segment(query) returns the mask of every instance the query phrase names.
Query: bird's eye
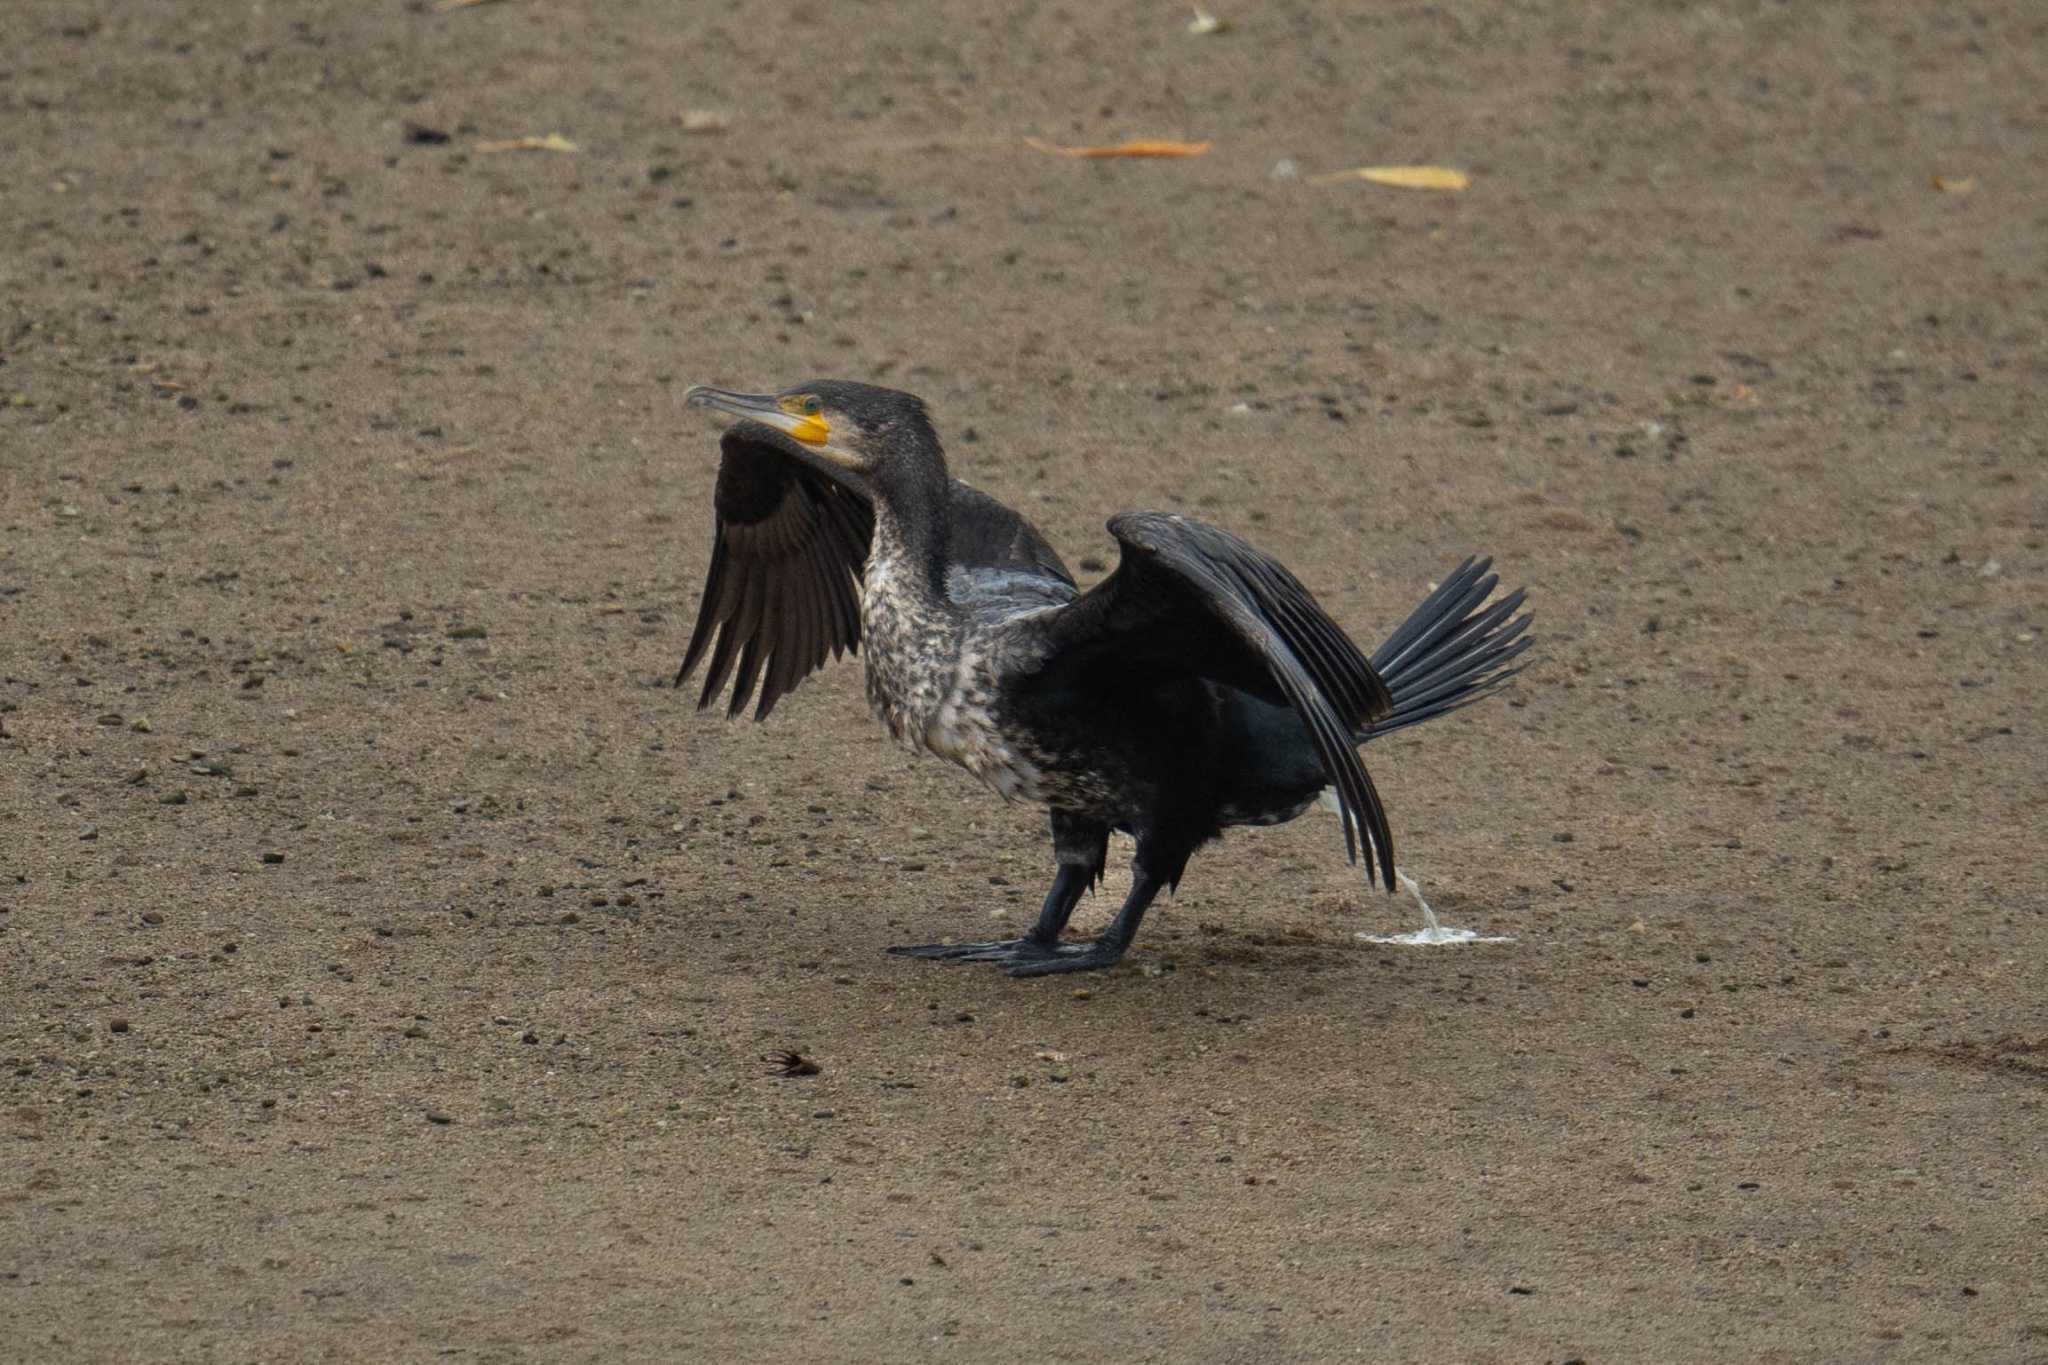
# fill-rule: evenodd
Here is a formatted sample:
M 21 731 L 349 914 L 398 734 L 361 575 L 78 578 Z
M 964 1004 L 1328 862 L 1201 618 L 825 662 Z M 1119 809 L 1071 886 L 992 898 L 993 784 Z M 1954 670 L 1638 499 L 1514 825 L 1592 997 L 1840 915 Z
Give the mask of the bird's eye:
M 819 414 L 822 408 L 822 401 L 815 395 L 807 395 L 800 401 L 800 408 L 803 415 L 808 416 L 815 416 Z

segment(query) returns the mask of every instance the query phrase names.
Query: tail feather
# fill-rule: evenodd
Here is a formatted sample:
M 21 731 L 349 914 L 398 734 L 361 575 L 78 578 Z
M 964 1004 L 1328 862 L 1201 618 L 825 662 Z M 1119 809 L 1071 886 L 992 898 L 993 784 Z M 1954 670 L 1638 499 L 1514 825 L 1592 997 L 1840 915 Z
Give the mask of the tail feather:
M 1502 688 L 1523 667 L 1512 663 L 1533 641 L 1526 633 L 1532 619 L 1528 614 L 1514 615 L 1526 597 L 1520 589 L 1488 605 L 1499 578 L 1489 572 L 1491 559 L 1468 559 L 1430 594 L 1374 653 L 1371 662 L 1394 699 L 1391 713 L 1372 722 L 1360 736 L 1361 742 L 1460 709 Z

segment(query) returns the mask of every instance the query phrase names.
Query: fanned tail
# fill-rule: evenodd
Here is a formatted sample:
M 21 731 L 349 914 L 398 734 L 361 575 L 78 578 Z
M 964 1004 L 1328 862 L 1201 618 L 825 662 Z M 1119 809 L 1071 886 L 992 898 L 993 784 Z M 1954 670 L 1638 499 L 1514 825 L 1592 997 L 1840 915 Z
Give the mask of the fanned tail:
M 1526 595 L 1519 589 L 1492 603 L 1486 602 L 1499 580 L 1490 570 L 1491 559 L 1468 559 L 1430 594 L 1377 650 L 1370 661 L 1393 697 L 1392 712 L 1370 723 L 1359 735 L 1360 743 L 1464 707 L 1503 687 L 1522 667 L 1512 663 L 1529 645 L 1530 614 L 1515 615 Z

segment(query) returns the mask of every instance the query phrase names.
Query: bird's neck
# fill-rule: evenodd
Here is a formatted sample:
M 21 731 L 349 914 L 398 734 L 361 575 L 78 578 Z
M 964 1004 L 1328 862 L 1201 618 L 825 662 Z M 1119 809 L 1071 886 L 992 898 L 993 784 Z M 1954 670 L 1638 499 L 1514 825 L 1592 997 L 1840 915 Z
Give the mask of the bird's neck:
M 947 568 L 950 534 L 949 477 L 940 469 L 931 477 L 921 477 L 890 489 L 875 501 L 875 529 L 869 563 L 870 571 L 880 568 L 891 578 L 894 590 L 933 608 L 948 607 Z
M 875 499 L 875 529 L 861 596 L 862 651 L 867 692 L 872 709 L 897 739 L 917 751 L 925 748 L 955 683 L 963 617 L 947 591 L 945 566 L 949 513 L 942 484 L 935 490 L 922 481 L 915 489 L 891 488 Z

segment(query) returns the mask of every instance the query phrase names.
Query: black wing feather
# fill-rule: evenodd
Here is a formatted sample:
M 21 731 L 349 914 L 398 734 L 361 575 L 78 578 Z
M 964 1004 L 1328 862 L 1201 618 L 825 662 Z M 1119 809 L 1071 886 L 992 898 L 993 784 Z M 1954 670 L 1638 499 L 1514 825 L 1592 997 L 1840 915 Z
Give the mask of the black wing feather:
M 1133 512 L 1108 522 L 1123 554 L 1116 572 L 1047 621 L 1051 650 L 1047 668 L 1083 667 L 1109 656 L 1128 666 L 1157 666 L 1215 681 L 1292 708 L 1305 725 L 1338 798 L 1348 857 L 1357 862 L 1361 837 L 1366 846 L 1368 877 L 1394 885 L 1393 841 L 1383 805 L 1356 751 L 1354 733 L 1390 711 L 1393 699 L 1372 666 L 1287 569 L 1228 532 L 1178 516 Z
M 860 634 L 857 589 L 872 538 L 873 513 L 865 499 L 789 454 L 769 429 L 740 422 L 721 436 L 722 457 L 714 500 L 714 543 L 697 622 L 675 681 L 679 687 L 709 652 L 710 660 L 698 708 L 708 708 L 730 677 L 734 684 L 727 715 L 737 716 L 760 689 L 755 719 L 765 718 L 779 699 L 830 658 L 858 650 Z

